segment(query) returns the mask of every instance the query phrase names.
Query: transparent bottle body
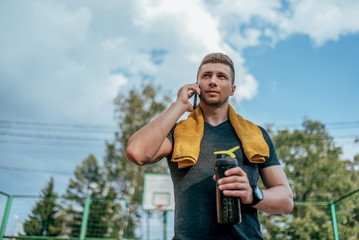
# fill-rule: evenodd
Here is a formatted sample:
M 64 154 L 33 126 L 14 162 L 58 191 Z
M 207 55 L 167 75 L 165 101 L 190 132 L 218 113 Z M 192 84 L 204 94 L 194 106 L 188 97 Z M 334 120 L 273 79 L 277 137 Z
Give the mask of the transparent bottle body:
M 218 223 L 224 223 L 237 224 L 241 223 L 241 212 L 240 199 L 236 197 L 230 197 L 224 195 L 222 190 L 219 191 L 218 182 L 216 182 L 216 193 L 217 215 L 217 219 Z M 225 177 L 225 171 L 231 168 L 239 166 L 238 165 L 237 159 L 233 159 L 231 158 L 218 156 L 215 161 L 215 165 L 216 177 L 217 181 L 221 178 Z

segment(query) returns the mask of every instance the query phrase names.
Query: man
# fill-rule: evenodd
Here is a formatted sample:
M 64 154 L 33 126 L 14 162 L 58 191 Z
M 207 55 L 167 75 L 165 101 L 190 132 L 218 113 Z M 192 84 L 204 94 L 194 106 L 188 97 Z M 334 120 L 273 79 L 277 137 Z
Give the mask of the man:
M 164 112 L 133 135 L 129 140 L 126 152 L 128 159 L 139 165 L 150 164 L 167 157 L 175 192 L 175 224 L 174 239 L 263 239 L 260 230 L 257 214 L 257 210 L 277 214 L 291 213 L 293 206 L 293 197 L 285 174 L 280 165 L 272 142 L 265 130 L 247 121 L 253 130 L 259 132 L 264 143 L 249 143 L 250 147 L 244 144 L 245 138 L 240 137 L 241 132 L 234 129 L 243 126 L 235 126 L 231 119 L 237 119 L 228 101 L 229 97 L 234 95 L 236 88 L 234 81 L 235 74 L 232 60 L 226 55 L 219 53 L 213 53 L 205 57 L 199 67 L 197 75 L 198 84 L 188 84 L 179 89 L 176 101 Z M 239 166 L 226 171 L 226 176 L 218 181 L 220 190 L 226 195 L 240 198 L 242 211 L 242 224 L 217 224 L 216 207 L 216 186 L 214 174 L 214 157 L 213 152 L 230 149 L 238 145 L 240 149 L 235 152 Z M 253 146 L 256 150 L 259 144 L 259 149 L 264 149 L 264 155 L 258 163 L 252 161 L 247 149 Z M 176 160 L 178 155 L 186 155 L 185 146 L 190 152 L 199 150 L 199 155 L 195 153 L 189 164 Z M 177 136 L 183 134 L 179 128 L 187 122 L 201 122 L 202 117 L 204 123 L 195 127 L 190 124 L 190 128 L 183 131 L 185 135 L 194 132 L 191 137 L 185 136 L 181 139 Z M 194 94 L 198 94 L 200 102 L 196 111 L 189 100 Z M 187 120 L 177 124 L 178 120 L 186 112 L 192 112 Z M 258 189 L 257 182 L 260 175 L 266 189 Z M 200 143 L 196 144 L 197 135 L 200 135 Z M 190 147 L 188 145 L 183 139 L 188 139 Z M 246 120 L 239 120 L 241 125 Z

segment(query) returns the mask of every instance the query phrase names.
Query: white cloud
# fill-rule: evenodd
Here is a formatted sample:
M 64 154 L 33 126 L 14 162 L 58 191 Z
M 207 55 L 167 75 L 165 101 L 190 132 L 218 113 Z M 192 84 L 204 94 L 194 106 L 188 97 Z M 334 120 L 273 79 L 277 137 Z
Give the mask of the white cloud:
M 228 45 L 225 36 L 221 30 L 220 24 L 226 24 L 221 21 L 221 16 L 210 11 L 203 1 L 198 0 L 194 1 L 186 0 L 181 2 L 164 0 L 154 1 L 146 1 L 137 1 L 136 9 L 138 14 L 135 18 L 135 26 L 139 27 L 146 37 L 147 48 L 151 47 L 156 48 L 157 46 L 168 50 L 168 54 L 164 63 L 160 66 L 156 66 L 157 70 L 156 76 L 159 81 L 167 87 L 177 88 L 186 83 L 195 81 L 196 69 L 204 55 L 213 52 L 223 52 L 229 55 L 233 60 L 236 65 L 237 71 L 236 77 L 240 85 L 242 81 L 246 81 L 245 87 L 249 97 L 253 95 L 248 93 L 254 90 L 258 84 L 248 87 L 252 83 L 256 83 L 256 80 L 248 82 L 244 77 L 247 73 L 246 69 L 243 65 L 244 61 L 239 52 Z M 257 30 L 253 29 L 246 32 L 250 37 L 250 42 L 256 41 L 256 39 L 259 34 Z M 251 45 L 256 45 L 252 42 Z
M 3 55 L 0 59 L 0 73 L 2 77 L 0 85 L 2 98 L 6 99 L 6 105 L 2 106 L 4 117 L 34 120 L 39 117 L 40 121 L 67 122 L 83 122 L 104 123 L 112 119 L 113 107 L 112 102 L 118 92 L 118 88 L 125 80 L 119 74 L 112 76 L 109 53 L 111 49 L 103 50 L 100 43 L 95 37 L 96 33 L 92 32 L 91 25 L 94 21 L 91 6 L 79 6 L 71 8 L 64 3 L 60 3 L 53 1 L 29 1 L 19 4 L 15 1 L 6 3 L 6 11 L 2 11 L 0 15 L 6 17 L 7 21 L 1 21 L 0 25 L 3 32 L 0 41 L 0 51 Z M 9 24 L 13 27 L 5 26 Z
M 359 21 L 358 16 L 359 2 L 355 0 L 320 0 L 316 1 L 306 0 L 292 0 L 290 10 L 291 14 L 281 22 L 277 24 L 283 33 L 284 37 L 297 33 L 302 34 L 309 35 L 316 45 L 320 46 L 327 41 L 332 40 L 336 41 L 341 36 L 359 31 Z
M 1 36 L 0 43 L 1 56 L 0 61 L 0 72 L 2 76 L 1 87 L 7 98 L 7 103 L 12 107 L 3 111 L 11 115 L 13 111 L 19 111 L 25 117 L 37 116 L 45 119 L 51 115 L 58 117 L 68 109 L 76 106 L 76 98 L 80 93 L 82 81 L 78 81 L 80 75 L 86 71 L 87 63 L 77 60 L 81 48 L 85 45 L 89 26 L 92 16 L 91 12 L 88 8 L 82 7 L 72 10 L 67 9 L 65 5 L 46 1 L 30 1 L 22 2 L 10 1 L 5 3 L 0 14 L 7 21 L 0 21 Z M 12 89 L 11 95 L 6 91 Z M 73 102 L 67 102 L 70 98 Z
M 201 1 L 197 0 L 191 1 L 190 0 L 178 1 L 158 0 L 160 1 L 143 1 L 137 1 L 137 8 L 138 14 L 133 22 L 143 30 L 145 34 L 150 33 L 148 45 L 156 45 L 157 40 L 150 37 L 158 38 L 156 39 L 161 42 L 161 46 L 172 51 L 176 48 L 187 48 L 187 52 L 194 52 L 202 57 L 203 57 L 203 53 L 207 53 L 210 51 L 224 51 L 223 41 L 218 30 L 219 25 L 217 19 L 216 19 L 206 11 Z M 193 54 L 189 54 L 188 59 L 193 59 Z M 181 58 L 183 56 L 177 56 Z
M 207 8 L 214 13 L 219 13 L 226 22 L 230 21 L 233 25 L 234 21 L 238 24 L 247 24 L 252 22 L 255 18 L 263 21 L 267 23 L 277 23 L 280 17 L 278 14 L 278 12 L 281 7 L 281 0 L 254 0 L 250 1 L 242 0 L 226 0 L 220 1 L 218 5 L 214 7 Z
M 359 32 L 359 16 L 356 12 L 359 7 L 358 0 L 288 0 L 184 0 L 180 1 L 166 0 L 61 0 L 12 0 L 0 2 L 0 111 L 2 119 L 47 122 L 60 122 L 94 124 L 113 124 L 113 100 L 118 92 L 127 93 L 129 87 L 138 86 L 140 81 L 146 77 L 170 91 L 176 96 L 177 89 L 185 83 L 195 82 L 196 71 L 201 58 L 209 52 L 221 51 L 227 54 L 233 59 L 236 69 L 236 81 L 238 89 L 235 96 L 239 101 L 253 99 L 258 93 L 258 88 L 263 79 L 256 79 L 246 65 L 246 60 L 242 55 L 242 51 L 249 47 L 268 45 L 272 46 L 294 34 L 300 34 L 310 37 L 318 47 L 329 41 L 334 41 L 347 34 Z M 71 159 L 80 159 L 87 154 L 87 150 L 77 156 L 66 156 L 55 154 L 62 166 L 71 166 Z M 27 154 L 15 159 L 27 159 L 26 163 L 33 164 L 42 159 Z M 67 182 L 61 176 L 60 183 Z M 47 160 L 40 164 L 48 164 Z
M 255 95 L 256 97 L 258 87 L 258 83 L 253 76 L 249 74 L 245 74 L 243 77 L 243 79 L 239 85 L 238 83 L 237 89 L 238 87 L 237 92 L 238 98 L 239 100 L 248 99 L 246 100 L 252 99 Z
M 122 74 L 114 74 L 110 77 L 111 83 L 108 87 L 109 96 L 113 99 L 118 95 L 119 88 L 124 85 L 128 82 L 128 79 Z
M 110 50 L 116 50 L 125 40 L 124 36 L 119 38 L 111 39 L 106 39 L 103 43 L 103 45 L 102 43 L 104 49 L 112 51 Z
M 288 6 L 283 6 L 281 0 L 231 0 L 217 1 L 191 0 L 175 1 L 171 0 L 103 1 L 54 1 L 32 0 L 30 1 L 5 1 L 0 10 L 0 52 L 1 97 L 15 107 L 7 109 L 9 115 L 16 108 L 19 112 L 28 112 L 28 116 L 35 113 L 42 117 L 52 115 L 52 118 L 73 118 L 78 121 L 90 119 L 95 122 L 105 121 L 105 115 L 112 119 L 113 97 L 119 91 L 126 91 L 128 87 L 144 78 L 150 79 L 175 93 L 179 87 L 186 83 L 195 82 L 196 71 L 200 61 L 206 53 L 220 51 L 226 53 L 233 59 L 236 69 L 236 80 L 239 91 L 236 95 L 237 100 L 250 100 L 256 96 L 261 79 L 255 79 L 246 66 L 246 62 L 241 53 L 244 48 L 269 44 L 274 46 L 276 42 L 284 39 L 293 34 L 306 34 L 319 46 L 330 40 L 336 40 L 342 35 L 359 32 L 359 20 L 355 10 L 359 8 L 359 2 L 352 0 L 323 1 L 295 0 L 288 1 Z M 52 113 L 53 109 L 57 109 L 56 114 Z
M 85 41 L 88 26 L 91 19 L 91 13 L 88 9 L 83 7 L 79 8 L 75 11 L 70 11 L 62 4 L 54 4 L 37 1 L 26 1 L 16 5 L 16 1 L 6 2 L 6 8 L 0 12 L 4 21 L 0 21 L 1 36 L 0 41 L 2 56 L 0 60 L 1 71 L 16 75 L 23 69 L 18 66 L 26 65 L 28 61 L 42 61 L 47 62 L 56 60 L 57 62 L 60 56 Z
M 302 34 L 310 37 L 316 46 L 320 46 L 326 42 L 332 40 L 337 41 L 342 35 L 359 32 L 359 23 L 357 11 L 359 8 L 359 2 L 355 0 L 319 0 L 315 1 L 309 0 L 290 0 L 285 3 L 279 0 L 267 0 L 269 1 L 257 0 L 250 1 L 242 0 L 225 0 L 223 1 L 218 1 L 215 7 L 208 6 L 208 10 L 214 15 L 219 16 L 220 22 L 220 28 L 222 32 L 236 48 L 240 50 L 249 46 L 254 46 L 264 44 L 262 43 L 273 45 L 279 40 L 284 40 L 289 36 L 295 34 Z M 256 30 L 255 39 L 253 34 L 248 34 L 247 29 Z

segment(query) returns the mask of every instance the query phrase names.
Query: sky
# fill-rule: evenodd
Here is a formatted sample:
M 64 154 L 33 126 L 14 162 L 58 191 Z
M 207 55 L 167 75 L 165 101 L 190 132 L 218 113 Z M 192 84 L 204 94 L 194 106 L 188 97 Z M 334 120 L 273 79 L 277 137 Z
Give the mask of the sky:
M 182 85 L 194 82 L 199 63 L 206 54 L 213 52 L 222 52 L 230 56 L 235 63 L 237 88 L 234 107 L 243 117 L 263 126 L 271 123 L 277 129 L 300 129 L 303 121 L 307 119 L 323 122 L 337 145 L 343 148 L 342 158 L 350 160 L 359 152 L 359 116 L 358 106 L 359 68 L 359 2 L 355 0 L 222 0 L 183 0 L 179 1 L 163 0 L 61 0 L 0 0 L 0 190 L 9 194 L 23 194 L 38 195 L 52 175 L 55 181 L 55 190 L 60 194 L 64 193 L 76 167 L 90 154 L 94 154 L 101 163 L 105 153 L 105 140 L 112 141 L 117 128 L 113 100 L 119 94 L 125 94 L 145 81 L 149 81 L 162 87 L 162 91 L 175 94 Z

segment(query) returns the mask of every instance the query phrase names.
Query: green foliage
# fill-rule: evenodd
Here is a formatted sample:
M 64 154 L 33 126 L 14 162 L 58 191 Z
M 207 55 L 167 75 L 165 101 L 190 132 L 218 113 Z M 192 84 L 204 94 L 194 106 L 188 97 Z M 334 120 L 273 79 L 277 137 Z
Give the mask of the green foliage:
M 120 94 L 115 100 L 115 110 L 119 125 L 119 132 L 115 133 L 116 138 L 113 143 L 107 143 L 107 152 L 104 163 L 108 174 L 108 181 L 112 182 L 116 189 L 117 193 L 121 196 L 130 198 L 130 205 L 128 223 L 126 230 L 125 237 L 130 238 L 135 237 L 135 230 L 140 220 L 140 208 L 142 200 L 143 184 L 143 177 L 145 172 L 158 173 L 167 173 L 167 166 L 164 160 L 155 164 L 139 167 L 128 160 L 125 154 L 125 150 L 129 139 L 133 134 L 153 119 L 157 115 L 165 110 L 170 99 L 169 96 L 159 96 L 160 89 L 155 87 L 151 84 L 144 84 L 141 89 L 137 89 L 133 88 L 127 95 Z
M 304 129 L 291 132 L 287 130 L 281 130 L 273 137 L 273 141 L 276 147 L 277 154 L 283 166 L 294 194 L 294 201 L 301 202 L 331 202 L 336 200 L 350 192 L 354 191 L 359 185 L 358 176 L 358 172 L 355 167 L 355 162 L 345 162 L 340 159 L 341 148 L 335 146 L 333 138 L 329 136 L 323 124 L 314 121 L 306 120 L 303 124 Z M 263 225 L 266 239 L 333 239 L 333 231 L 330 210 L 328 205 L 295 205 L 294 209 L 290 215 L 273 215 L 261 214 L 260 218 Z M 359 223 L 357 213 L 349 214 L 358 204 L 358 198 L 357 196 L 342 202 L 338 203 L 337 210 L 338 222 L 341 236 L 348 235 L 346 239 L 350 239 L 348 233 L 350 231 L 355 240 L 358 236 L 358 231 Z M 353 226 L 348 226 L 348 221 Z
M 80 233 L 84 203 L 86 197 L 90 197 L 91 201 L 89 213 L 89 218 L 87 228 L 86 237 L 118 237 L 121 229 L 123 218 L 121 214 L 121 205 L 113 200 L 118 196 L 113 188 L 106 183 L 106 177 L 104 172 L 98 164 L 96 158 L 92 155 L 91 155 L 81 163 L 83 164 L 77 167 L 74 173 L 75 179 L 71 179 L 67 190 L 66 197 L 72 199 L 73 204 L 69 205 L 67 209 L 66 208 L 67 217 L 70 218 L 67 224 L 68 229 L 70 229 L 70 235 L 74 237 L 79 237 Z
M 41 200 L 37 202 L 35 206 L 32 211 L 32 215 L 29 215 L 29 219 L 25 221 L 24 226 L 24 230 L 26 235 L 33 236 L 57 236 L 61 234 L 61 229 L 64 218 L 60 213 L 60 208 L 56 201 L 57 194 L 54 191 L 54 181 L 52 177 L 47 185 L 43 190 L 42 188 Z

